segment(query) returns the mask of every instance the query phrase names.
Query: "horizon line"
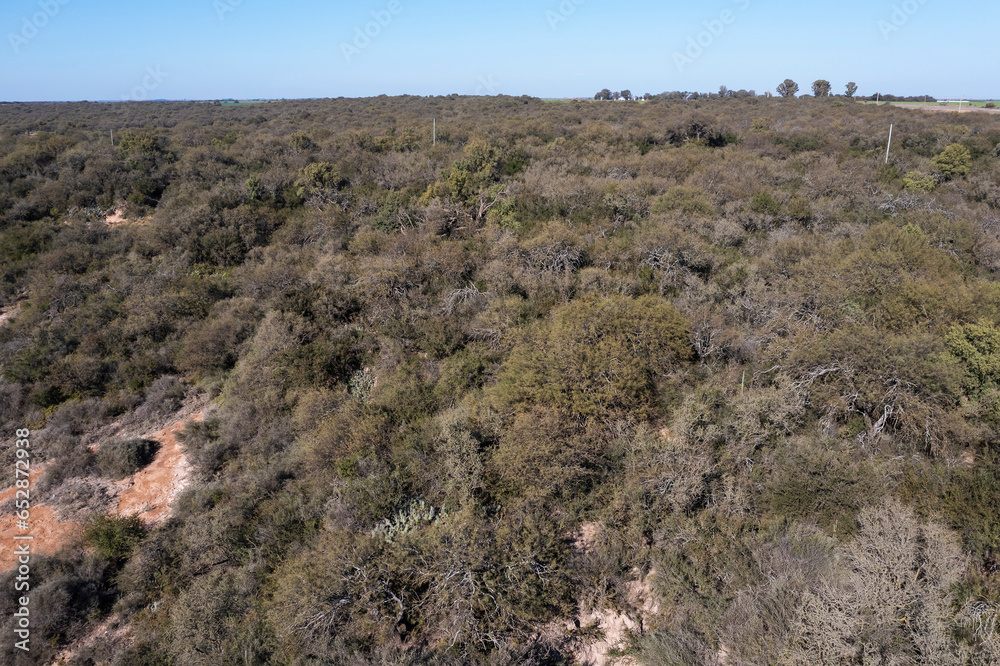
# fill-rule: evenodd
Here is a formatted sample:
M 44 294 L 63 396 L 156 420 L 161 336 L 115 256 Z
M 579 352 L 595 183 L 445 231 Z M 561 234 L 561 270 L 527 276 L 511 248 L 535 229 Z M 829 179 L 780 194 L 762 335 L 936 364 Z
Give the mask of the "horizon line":
M 525 94 L 508 94 L 484 95 L 453 93 L 445 94 L 419 94 L 407 93 L 395 94 L 382 93 L 375 95 L 362 95 L 356 96 L 344 95 L 320 97 L 256 97 L 235 98 L 229 97 L 195 98 L 159 98 L 147 100 L 96 99 L 34 100 L 0 100 L 0 104 L 62 104 L 83 103 L 106 104 L 155 103 L 269 102 L 284 102 L 352 99 L 377 99 L 383 97 L 397 98 L 402 97 L 433 98 L 457 97 L 461 98 L 484 97 L 526 97 L 544 100 L 593 101 L 643 101 L 642 96 L 629 100 L 596 100 L 590 96 L 561 96 L 547 97 Z M 936 102 L 983 102 L 1000 101 L 1000 97 L 965 97 L 959 96 L 939 97 L 935 95 L 896 95 L 888 94 L 897 97 L 933 97 Z M 718 96 L 718 92 L 684 91 L 665 91 L 658 93 L 651 93 L 654 97 L 673 92 L 684 92 Z M 807 93 L 792 98 L 815 98 Z M 859 95 L 853 99 L 867 99 L 872 95 Z M 756 94 L 754 97 L 765 98 L 765 94 Z M 845 95 L 837 94 L 828 97 L 845 97 Z M 772 98 L 781 99 L 781 96 L 772 94 Z

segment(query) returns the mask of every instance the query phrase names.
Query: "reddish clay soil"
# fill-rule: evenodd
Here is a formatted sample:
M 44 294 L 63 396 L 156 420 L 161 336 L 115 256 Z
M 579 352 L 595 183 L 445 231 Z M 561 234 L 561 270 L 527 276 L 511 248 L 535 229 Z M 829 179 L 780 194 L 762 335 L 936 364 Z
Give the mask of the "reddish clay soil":
M 153 462 L 123 485 L 113 513 L 120 515 L 136 513 L 149 525 L 159 524 L 169 516 L 172 502 L 189 482 L 192 469 L 176 436 L 189 421 L 202 421 L 204 413 L 200 412 L 146 437 L 161 443 Z M 7 571 L 17 564 L 14 536 L 31 535 L 31 553 L 37 555 L 50 555 L 69 545 L 79 542 L 82 537 L 83 524 L 59 520 L 55 515 L 53 509 L 36 495 L 31 494 L 29 530 L 18 529 L 13 505 L 9 503 L 0 517 L 0 571 Z M 31 492 L 44 472 L 44 464 L 33 468 L 29 477 Z M 0 491 L 0 506 L 15 498 L 17 487 L 10 487 Z
M 138 513 L 146 524 L 157 524 L 165 520 L 170 515 L 170 506 L 179 493 L 187 486 L 191 472 L 191 466 L 183 452 L 183 448 L 177 437 L 177 433 L 183 430 L 187 422 L 200 422 L 203 418 L 203 412 L 194 415 L 190 420 L 176 423 L 148 437 L 161 443 L 154 459 L 148 466 L 132 477 L 132 485 L 122 492 L 115 513 L 119 515 Z
M 0 515 L 0 571 L 6 571 L 18 564 L 14 549 L 22 543 L 29 543 L 31 554 L 48 555 L 55 553 L 63 546 L 82 536 L 82 526 L 72 523 L 59 521 L 51 508 L 39 503 L 37 498 L 30 495 L 32 489 L 43 473 L 43 466 L 38 466 L 32 470 L 29 476 L 30 483 L 29 496 L 31 504 L 28 530 L 19 529 L 12 504 L 9 511 Z M 0 506 L 15 498 L 17 488 L 11 487 L 0 492 Z M 14 540 L 14 536 L 33 536 L 31 541 L 20 542 Z

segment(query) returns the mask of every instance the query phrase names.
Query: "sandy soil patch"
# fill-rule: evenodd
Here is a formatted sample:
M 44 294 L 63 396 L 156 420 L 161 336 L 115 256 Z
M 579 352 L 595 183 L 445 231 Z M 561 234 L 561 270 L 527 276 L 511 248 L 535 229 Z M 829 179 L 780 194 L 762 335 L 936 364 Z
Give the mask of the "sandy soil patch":
M 20 302 L 2 309 L 0 309 L 0 327 L 6 326 L 10 320 L 11 320 L 19 313 L 21 306 Z
M 105 223 L 107 226 L 112 228 L 126 224 L 127 221 L 121 209 L 115 209 L 109 214 L 105 216 Z
M 580 620 L 581 628 L 593 628 L 599 630 L 601 638 L 585 643 L 573 653 L 580 663 L 587 666 L 638 666 L 638 661 L 631 657 L 611 657 L 612 651 L 625 648 L 630 635 L 643 633 L 645 620 L 659 613 L 659 605 L 652 594 L 651 579 L 657 574 L 652 570 L 647 576 L 627 583 L 627 599 L 629 607 L 636 610 L 632 613 L 607 610 L 596 610 L 588 614 L 581 614 Z
M 59 521 L 51 507 L 44 505 L 36 505 L 31 508 L 30 513 L 29 529 L 26 531 L 16 528 L 16 518 L 12 515 L 4 515 L 0 520 L 0 569 L 6 571 L 17 565 L 17 558 L 14 552 L 16 542 L 12 538 L 17 535 L 29 535 L 33 537 L 30 542 L 32 555 L 50 555 L 56 553 L 63 547 L 81 538 L 83 533 L 83 525 L 75 523 Z
M 118 208 L 105 215 L 104 220 L 105 225 L 109 228 L 114 228 L 124 226 L 141 226 L 147 224 L 150 220 L 152 216 L 146 216 L 136 220 L 130 220 L 126 218 L 122 209 Z
M 551 622 L 541 629 L 541 634 L 561 644 L 562 648 L 579 666 L 638 666 L 638 661 L 631 656 L 613 656 L 615 652 L 627 647 L 630 636 L 644 633 L 646 621 L 659 613 L 660 607 L 652 591 L 651 581 L 656 574 L 655 570 L 644 576 L 640 576 L 638 571 L 633 572 L 637 578 L 626 584 L 626 611 L 596 608 L 586 611 L 581 599 L 575 619 Z M 574 549 L 581 552 L 587 552 L 595 547 L 600 537 L 601 525 L 595 522 L 582 524 L 578 532 L 572 536 Z

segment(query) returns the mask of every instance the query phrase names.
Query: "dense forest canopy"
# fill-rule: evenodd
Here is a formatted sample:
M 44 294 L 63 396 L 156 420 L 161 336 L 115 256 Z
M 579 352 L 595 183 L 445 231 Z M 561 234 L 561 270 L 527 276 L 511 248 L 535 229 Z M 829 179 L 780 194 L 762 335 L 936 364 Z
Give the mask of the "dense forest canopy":
M 630 103 L 451 96 L 289 101 L 227 106 L 206 103 L 0 104 L 0 303 L 13 314 L 0 331 L 0 417 L 6 434 L 30 426 L 46 490 L 90 477 L 127 478 L 156 452 L 142 437 L 95 443 L 92 435 L 119 419 L 158 419 L 194 395 L 213 400 L 203 422 L 190 424 L 181 436 L 196 477 L 163 525 L 94 513 L 83 540 L 35 564 L 33 664 L 75 644 L 74 664 L 568 664 L 603 634 L 594 616 L 631 618 L 619 651 L 644 664 L 998 663 L 1000 591 L 1000 287 L 1000 127 L 992 114 L 933 113 L 857 103 L 844 98 L 658 98 Z M 0 585 L 4 635 L 12 636 L 13 572 Z M 107 640 L 84 642 L 97 626 L 117 628 Z M 19 663 L 8 640 L 1 647 L 4 663 Z

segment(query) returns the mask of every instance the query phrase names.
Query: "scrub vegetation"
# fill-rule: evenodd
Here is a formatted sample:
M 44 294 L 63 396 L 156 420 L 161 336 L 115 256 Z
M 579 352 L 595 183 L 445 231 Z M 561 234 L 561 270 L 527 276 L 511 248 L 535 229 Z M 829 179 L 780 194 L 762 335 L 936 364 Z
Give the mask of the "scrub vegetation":
M 650 664 L 792 664 L 984 664 L 1000 662 L 996 617 L 1000 605 L 1000 129 L 992 115 L 932 113 L 856 103 L 844 98 L 652 98 L 642 103 L 450 96 L 272 102 L 245 106 L 180 103 L 0 104 L 0 306 L 19 306 L 0 332 L 0 419 L 6 432 L 31 427 L 33 464 L 49 458 L 52 485 L 91 473 L 126 482 L 156 452 L 146 440 L 110 441 L 94 453 L 82 444 L 85 435 L 119 419 L 169 414 L 192 386 L 214 398 L 215 408 L 181 435 L 195 478 L 162 526 L 114 515 L 94 518 L 82 543 L 32 564 L 32 657 L 43 661 L 73 645 L 77 664 L 572 664 L 573 644 L 589 637 L 572 622 L 595 610 L 642 618 L 619 650 Z M 8 637 L 16 602 L 12 571 L 0 579 L 0 620 Z M 640 581 L 657 603 L 642 609 L 630 591 Z M 117 627 L 106 640 L 82 641 L 107 620 Z M 4 642 L 0 661 L 15 664 L 12 641 Z M 889 123 L 894 123 L 892 151 L 884 164 Z

